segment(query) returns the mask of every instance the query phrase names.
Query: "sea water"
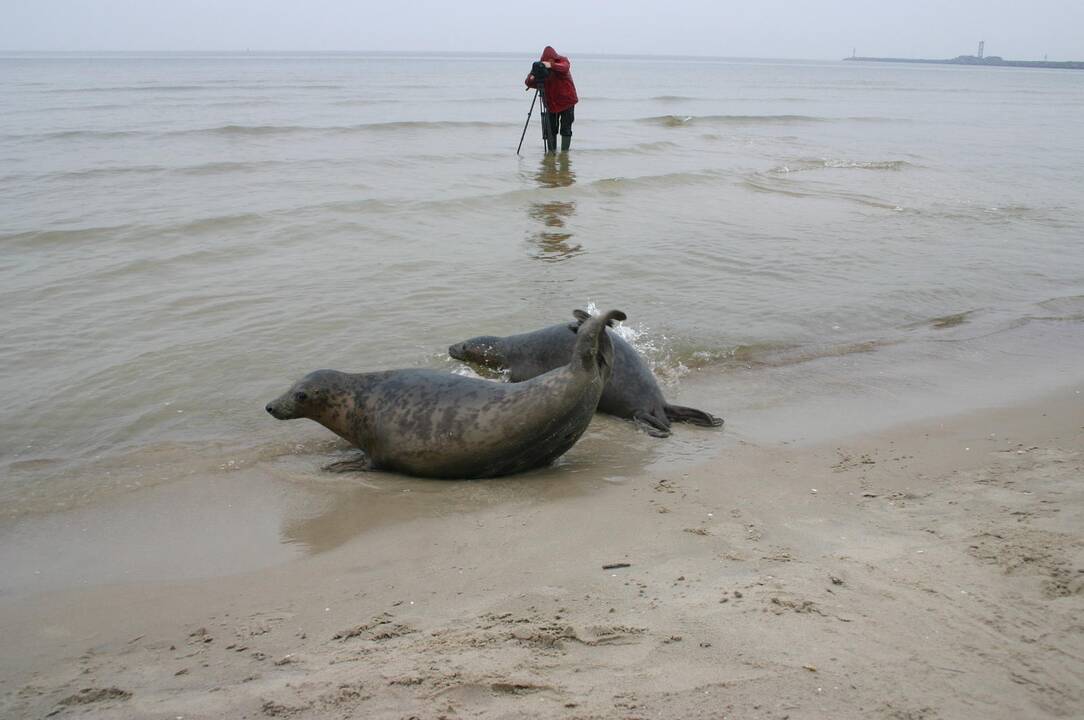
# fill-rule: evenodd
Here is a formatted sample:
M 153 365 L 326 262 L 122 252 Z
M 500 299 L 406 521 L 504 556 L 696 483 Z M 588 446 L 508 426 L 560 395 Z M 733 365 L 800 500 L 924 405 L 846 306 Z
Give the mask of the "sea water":
M 1077 378 L 1084 343 L 1084 131 L 1084 73 L 1051 70 L 818 62 L 572 56 L 572 70 L 580 95 L 570 154 L 544 155 L 536 106 L 519 156 L 515 153 L 532 101 L 522 82 L 533 55 L 243 54 L 7 54 L 0 61 L 0 515 L 8 525 L 195 478 L 219 483 L 255 467 L 275 467 L 280 479 L 321 483 L 318 466 L 345 448 L 316 424 L 275 422 L 262 408 L 303 374 L 320 367 L 356 371 L 415 366 L 471 372 L 446 356 L 447 345 L 475 335 L 521 332 L 569 319 L 576 307 L 620 308 L 629 318 L 623 331 L 642 351 L 672 398 L 728 418 L 723 432 L 679 426 L 671 441 L 653 440 L 623 423 L 601 419 L 548 477 L 601 468 L 602 475 L 715 452 L 729 441 L 815 438 L 817 429 L 861 430 L 871 419 L 917 416 L 951 400 L 965 407 Z

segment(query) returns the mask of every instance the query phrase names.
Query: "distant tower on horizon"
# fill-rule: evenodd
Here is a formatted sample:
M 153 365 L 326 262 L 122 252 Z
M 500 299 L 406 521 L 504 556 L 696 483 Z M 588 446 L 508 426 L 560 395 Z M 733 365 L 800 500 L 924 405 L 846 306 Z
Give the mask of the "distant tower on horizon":
M 852 58 L 853 60 L 856 56 L 856 48 L 852 48 Z
M 984 56 L 984 40 L 980 40 L 978 47 L 977 57 L 981 60 Z

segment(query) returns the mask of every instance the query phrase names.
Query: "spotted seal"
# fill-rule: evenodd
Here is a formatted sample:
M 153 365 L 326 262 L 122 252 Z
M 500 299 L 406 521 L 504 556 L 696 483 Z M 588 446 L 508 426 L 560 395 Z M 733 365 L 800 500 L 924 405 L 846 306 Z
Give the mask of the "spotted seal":
M 609 322 L 626 318 L 623 312 L 614 310 L 583 323 L 565 363 L 520 384 L 500 383 L 425 369 L 406 369 L 354 374 L 330 370 L 315 370 L 265 407 L 276 419 L 308 418 L 318 422 L 361 449 L 366 455 L 358 460 L 334 464 L 328 469 L 345 470 L 379 469 L 432 478 L 482 478 L 507 475 L 547 465 L 571 448 L 588 426 L 613 366 L 613 346 L 604 329 Z
M 614 364 L 611 376 L 598 405 L 598 411 L 634 421 L 653 437 L 668 437 L 671 433 L 671 422 L 684 422 L 707 427 L 722 426 L 723 420 L 701 410 L 667 403 L 653 374 L 637 351 L 615 333 L 606 331 L 614 350 Z M 566 363 L 579 339 L 577 333 L 593 317 L 578 309 L 575 313 L 576 322 L 553 325 L 533 332 L 503 337 L 479 336 L 451 346 L 448 351 L 452 358 L 494 369 L 507 370 L 512 384 L 524 381 L 547 372 Z

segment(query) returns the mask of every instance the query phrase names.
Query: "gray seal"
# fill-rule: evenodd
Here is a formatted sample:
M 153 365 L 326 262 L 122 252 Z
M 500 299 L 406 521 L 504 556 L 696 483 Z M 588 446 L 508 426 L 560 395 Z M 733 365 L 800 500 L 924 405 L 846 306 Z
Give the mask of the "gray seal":
M 671 422 L 684 422 L 707 427 L 722 426 L 723 420 L 701 410 L 667 403 L 653 374 L 637 351 L 615 333 L 607 330 L 614 352 L 614 363 L 611 375 L 598 405 L 598 411 L 634 421 L 649 434 L 656 437 L 668 437 L 671 433 Z M 533 332 L 503 337 L 479 336 L 451 346 L 447 352 L 455 359 L 499 370 L 507 370 L 512 384 L 525 381 L 547 372 L 566 363 L 578 341 L 578 332 L 593 318 L 581 309 L 575 312 L 576 322 L 554 325 Z
M 613 366 L 613 349 L 610 339 L 603 331 L 607 323 L 626 318 L 616 309 L 582 324 L 566 362 L 524 383 L 500 383 L 424 369 L 408 369 L 352 374 L 331 370 L 315 370 L 265 407 L 277 419 L 310 418 L 364 451 L 362 459 L 329 465 L 334 470 L 389 470 L 422 477 L 443 478 L 483 478 L 514 474 L 547 465 L 571 448 L 588 427 Z

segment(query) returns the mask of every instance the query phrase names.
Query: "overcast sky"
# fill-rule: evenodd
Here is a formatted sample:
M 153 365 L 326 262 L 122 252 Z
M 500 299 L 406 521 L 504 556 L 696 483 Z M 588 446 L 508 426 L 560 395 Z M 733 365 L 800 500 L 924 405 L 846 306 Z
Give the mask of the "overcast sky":
M 310 50 L 383 50 L 536 52 L 547 43 L 564 53 L 628 53 L 826 59 L 839 59 L 856 47 L 859 55 L 923 57 L 947 57 L 974 52 L 980 39 L 986 39 L 986 53 L 1021 59 L 1084 59 L 1084 0 L 742 0 L 624 0 L 608 2 L 593 0 L 457 0 L 305 0 L 0 0 L 0 50 Z

